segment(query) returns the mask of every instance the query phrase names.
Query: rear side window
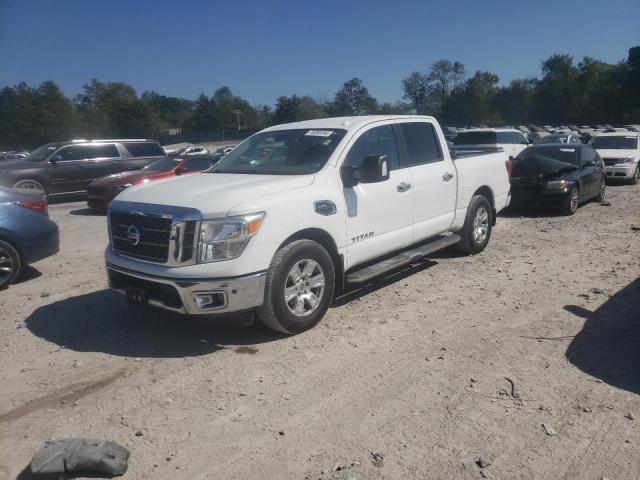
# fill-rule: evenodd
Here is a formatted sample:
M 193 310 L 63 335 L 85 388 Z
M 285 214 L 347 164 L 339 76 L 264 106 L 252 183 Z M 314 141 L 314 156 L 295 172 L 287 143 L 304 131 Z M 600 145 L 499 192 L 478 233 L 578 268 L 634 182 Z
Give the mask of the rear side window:
M 154 142 L 130 142 L 128 143 L 124 143 L 125 148 L 130 152 L 131 156 L 136 157 L 145 157 L 164 156 L 165 152 L 160 145 Z
M 81 160 L 85 159 L 108 158 L 115 158 L 120 157 L 117 147 L 113 144 L 97 144 L 93 145 L 89 144 L 85 144 L 81 145 L 73 145 L 65 147 L 58 153 L 62 158 L 63 161 Z
M 344 165 L 349 165 L 357 167 L 361 166 L 365 157 L 377 155 L 387 155 L 389 168 L 393 170 L 399 167 L 398 153 L 393 130 L 390 125 L 385 125 L 370 129 L 360 136 L 349 150 Z
M 488 131 L 478 131 L 476 132 L 463 132 L 458 134 L 454 140 L 454 145 L 494 145 L 498 143 L 498 140 L 496 136 L 496 132 Z
M 589 147 L 586 147 L 581 149 L 582 153 L 582 157 L 583 163 L 591 161 L 595 163 L 597 159 L 595 150 Z
M 194 158 L 186 161 L 182 166 L 186 171 L 193 172 L 200 172 L 205 170 L 211 167 L 211 160 L 208 158 Z
M 403 135 L 408 157 L 407 162 L 409 166 L 431 163 L 443 160 L 442 152 L 434 129 L 430 123 L 418 122 L 414 123 L 403 123 L 399 125 Z

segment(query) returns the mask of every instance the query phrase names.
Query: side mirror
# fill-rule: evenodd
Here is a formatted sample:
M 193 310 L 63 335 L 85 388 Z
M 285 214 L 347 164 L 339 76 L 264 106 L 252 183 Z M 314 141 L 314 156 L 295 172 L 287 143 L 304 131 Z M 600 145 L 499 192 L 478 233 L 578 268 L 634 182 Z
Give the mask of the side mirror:
M 376 183 L 388 180 L 389 178 L 389 174 L 388 155 L 375 155 L 365 157 L 361 166 L 358 170 L 358 180 L 363 183 Z
M 62 156 L 60 155 L 55 155 L 49 159 L 50 163 L 55 164 L 58 162 L 63 160 Z
M 588 160 L 584 162 L 584 166 L 586 167 L 589 166 L 595 166 L 596 164 L 596 162 L 592 160 Z
M 175 174 L 177 175 L 181 175 L 188 172 L 186 171 L 188 171 L 186 167 L 180 167 L 176 169 Z

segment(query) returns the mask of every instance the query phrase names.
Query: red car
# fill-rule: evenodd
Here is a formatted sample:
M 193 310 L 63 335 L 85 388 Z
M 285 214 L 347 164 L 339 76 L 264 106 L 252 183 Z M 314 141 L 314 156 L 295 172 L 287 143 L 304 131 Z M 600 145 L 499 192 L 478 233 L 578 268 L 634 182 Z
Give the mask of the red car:
M 220 157 L 206 156 L 195 156 L 184 158 L 164 158 L 154 162 L 140 170 L 124 172 L 110 175 L 96 179 L 89 185 L 87 194 L 88 198 L 87 203 L 90 208 L 104 210 L 108 204 L 112 200 L 122 191 L 131 186 L 180 175 L 198 173 L 207 170 L 217 163 Z

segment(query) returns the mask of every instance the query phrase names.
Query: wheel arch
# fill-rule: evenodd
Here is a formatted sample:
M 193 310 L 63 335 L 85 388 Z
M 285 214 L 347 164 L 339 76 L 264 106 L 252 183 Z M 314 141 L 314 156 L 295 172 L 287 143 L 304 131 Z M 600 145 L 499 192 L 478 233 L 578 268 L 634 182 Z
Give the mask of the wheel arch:
M 288 237 L 279 245 L 278 250 L 290 243 L 297 240 L 312 240 L 323 246 L 329 254 L 333 262 L 336 276 L 336 289 L 341 290 L 344 286 L 344 264 L 342 255 L 339 254 L 337 246 L 332 236 L 325 230 L 318 228 L 307 228 L 297 231 Z

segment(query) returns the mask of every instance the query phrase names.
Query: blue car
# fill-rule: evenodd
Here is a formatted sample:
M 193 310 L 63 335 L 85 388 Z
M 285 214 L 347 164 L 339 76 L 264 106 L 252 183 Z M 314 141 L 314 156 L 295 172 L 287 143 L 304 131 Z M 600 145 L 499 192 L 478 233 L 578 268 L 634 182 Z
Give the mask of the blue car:
M 0 290 L 7 288 L 19 275 L 25 265 L 53 255 L 59 250 L 59 235 L 58 226 L 48 218 L 47 202 L 43 194 L 9 189 L 0 187 Z

